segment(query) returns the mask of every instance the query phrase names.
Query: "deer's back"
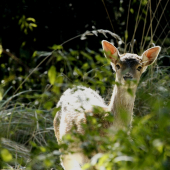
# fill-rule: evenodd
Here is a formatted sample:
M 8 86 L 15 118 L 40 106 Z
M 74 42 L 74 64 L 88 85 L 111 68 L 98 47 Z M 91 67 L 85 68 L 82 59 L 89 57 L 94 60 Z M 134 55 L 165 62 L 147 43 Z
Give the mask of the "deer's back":
M 82 133 L 83 133 L 83 130 L 81 125 L 82 123 L 86 123 L 86 112 L 93 109 L 93 106 L 99 106 L 104 108 L 108 107 L 107 106 L 101 96 L 96 92 L 89 88 L 88 88 L 81 86 L 74 87 L 76 88 L 66 90 L 61 97 L 57 105 L 57 107 L 58 107 L 62 108 L 57 113 L 54 120 L 54 124 L 55 134 L 59 142 L 65 134 L 66 134 L 75 126 L 77 130 L 77 132 Z

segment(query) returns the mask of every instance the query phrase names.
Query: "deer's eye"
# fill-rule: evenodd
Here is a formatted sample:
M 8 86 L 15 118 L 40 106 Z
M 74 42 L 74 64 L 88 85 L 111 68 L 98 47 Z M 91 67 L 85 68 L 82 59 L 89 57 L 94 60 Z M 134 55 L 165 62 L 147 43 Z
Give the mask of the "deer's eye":
M 120 65 L 118 64 L 116 64 L 116 68 L 119 69 L 120 69 Z
M 136 69 L 139 71 L 141 71 L 142 67 L 140 66 Z

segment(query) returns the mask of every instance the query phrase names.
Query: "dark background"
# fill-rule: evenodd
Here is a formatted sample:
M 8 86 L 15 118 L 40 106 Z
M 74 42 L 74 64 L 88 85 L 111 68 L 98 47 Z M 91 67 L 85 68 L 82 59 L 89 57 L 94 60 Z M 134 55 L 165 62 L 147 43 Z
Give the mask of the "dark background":
M 13 58 L 9 55 L 2 53 L 0 60 L 0 72 L 1 70 L 0 80 L 6 80 L 7 88 L 11 83 L 11 81 L 16 80 L 14 87 L 14 89 L 21 83 L 17 81 L 18 76 L 23 76 L 22 79 L 29 74 L 32 69 L 36 67 L 39 62 L 42 61 L 43 57 L 32 57 L 34 51 L 51 51 L 50 47 L 55 44 L 59 45 L 71 38 L 83 33 L 88 30 L 90 31 L 100 29 L 109 30 L 119 35 L 124 41 L 129 5 L 129 0 L 122 0 L 118 1 L 110 0 L 85 0 L 87 1 L 69 0 L 60 1 L 54 0 L 43 1 L 37 0 L 28 0 L 30 1 L 22 0 L 13 1 L 7 0 L 1 0 L 0 11 L 0 42 L 3 48 L 10 50 L 11 55 L 15 55 L 16 59 Z M 144 18 L 147 11 L 146 0 L 141 1 L 135 0 L 131 0 L 127 33 L 128 31 L 128 38 L 126 42 L 131 42 L 134 33 L 135 25 L 138 25 L 134 39 L 136 40 L 134 52 L 138 53 L 141 46 L 141 40 L 145 20 L 146 22 L 145 36 L 151 22 L 150 17 L 150 10 L 148 13 L 148 17 Z M 153 36 L 153 40 L 156 44 L 166 48 L 170 45 L 168 35 L 170 27 L 168 23 L 170 16 L 169 3 L 165 6 L 168 1 L 162 0 L 158 7 L 159 0 L 151 0 L 151 15 L 153 16 L 155 11 L 158 6 L 155 16 L 152 23 L 152 33 L 156 29 L 155 35 Z M 88 36 L 86 40 L 81 40 L 77 38 L 65 44 L 64 45 L 64 50 L 69 51 L 70 49 L 79 50 L 85 50 L 86 47 L 96 51 L 102 47 L 100 43 L 102 39 L 107 39 L 102 35 L 97 36 Z M 27 34 L 22 30 L 19 21 L 24 15 L 26 19 L 30 17 L 35 19 L 37 27 L 32 30 L 27 29 Z M 41 73 L 48 70 L 51 64 L 50 62 L 42 64 L 38 71 Z M 151 32 L 149 31 L 144 49 L 146 49 L 150 42 L 151 38 Z M 136 24 L 137 16 L 140 4 L 141 5 L 139 13 L 141 17 L 139 24 Z M 116 47 L 118 45 L 114 38 L 108 35 L 107 41 L 114 40 Z M 164 57 L 163 63 L 169 66 L 169 60 Z M 32 78 L 39 79 L 39 73 L 34 73 Z M 106 12 L 105 5 L 110 16 L 113 27 L 112 27 L 108 16 Z M 164 50 L 165 54 L 169 54 L 168 50 Z M 61 66 L 56 63 L 56 68 Z M 166 6 L 165 12 L 163 11 Z M 41 88 L 38 85 L 37 88 Z M 27 86 L 22 88 L 28 88 Z

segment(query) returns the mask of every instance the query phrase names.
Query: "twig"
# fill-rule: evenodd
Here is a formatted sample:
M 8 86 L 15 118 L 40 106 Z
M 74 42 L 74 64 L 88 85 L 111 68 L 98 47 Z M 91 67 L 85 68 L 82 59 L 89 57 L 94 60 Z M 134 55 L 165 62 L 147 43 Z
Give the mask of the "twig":
M 132 37 L 131 44 L 131 52 L 133 52 L 134 40 L 134 39 L 138 25 L 137 23 L 138 21 L 138 17 L 140 21 L 139 14 L 140 10 L 142 1 L 140 1 L 140 3 L 137 16 L 135 26 L 134 33 Z
M 163 30 L 157 39 L 155 43 L 156 45 L 158 41 L 159 40 L 163 33 L 165 33 L 165 29 L 166 29 L 168 25 L 169 27 L 169 23 L 170 21 L 168 22 L 167 23 Z M 166 35 L 167 37 L 167 34 Z
M 153 36 L 155 35 L 157 29 L 161 19 L 164 13 L 168 3 L 169 3 L 169 0 L 168 0 L 163 10 L 158 22 L 154 31 Z
M 20 64 L 24 66 L 28 72 L 30 70 L 31 69 L 20 60 L 20 59 L 10 52 L 4 49 L 3 48 L 3 53 L 7 55 L 16 61 Z
M 162 0 L 159 0 L 158 5 L 157 5 L 154 13 L 150 24 L 146 34 L 146 38 L 148 35 L 149 31 L 152 24 L 152 22 L 155 17 L 156 12 L 161 1 Z M 144 39 L 144 41 L 142 45 L 141 44 L 142 47 L 142 51 L 144 48 L 144 44 L 145 46 L 146 39 Z
M 147 6 L 147 11 L 146 16 L 144 22 L 143 32 L 142 35 L 141 44 L 142 46 L 144 35 L 145 30 L 146 26 L 146 23 L 148 11 L 149 7 L 149 2 Z M 140 45 L 140 53 L 144 52 L 143 51 L 143 50 Z
M 170 31 L 169 31 L 166 36 L 163 40 L 161 45 L 162 47 L 164 43 L 168 36 L 169 36 L 170 32 Z
M 104 0 L 102 0 L 103 3 L 107 14 L 111 25 L 113 30 L 113 32 L 115 32 L 112 22 L 107 9 L 105 4 Z
M 152 24 L 151 26 L 151 39 L 149 44 L 153 43 L 153 35 Z M 151 0 L 150 1 L 150 20 L 152 20 L 152 13 L 151 4 Z
M 126 45 L 127 38 L 126 40 L 126 35 L 128 31 L 128 26 L 129 18 L 129 14 L 130 8 L 131 0 L 129 0 L 129 3 L 128 8 L 129 6 L 128 10 L 127 21 L 125 35 L 125 45 L 124 54 L 126 52 L 127 44 Z

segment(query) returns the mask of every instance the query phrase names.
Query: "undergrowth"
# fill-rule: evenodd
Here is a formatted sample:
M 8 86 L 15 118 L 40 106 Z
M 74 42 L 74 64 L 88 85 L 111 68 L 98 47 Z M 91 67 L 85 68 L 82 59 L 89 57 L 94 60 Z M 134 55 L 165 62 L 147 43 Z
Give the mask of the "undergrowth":
M 114 83 L 114 73 L 112 72 L 108 62 L 103 56 L 102 52 L 97 53 L 89 49 L 80 52 L 71 50 L 70 53 L 63 51 L 55 56 L 58 62 L 65 63 L 72 71 L 66 75 L 62 72 L 58 72 L 56 68 L 52 66 L 49 71 L 52 77 L 49 77 L 49 81 L 54 84 L 43 92 L 45 93 L 26 91 L 16 94 L 10 98 L 4 98 L 1 102 L 1 109 L 0 116 L 1 122 L 0 126 L 1 142 L 1 167 L 9 169 L 46 169 L 50 168 L 61 169 L 59 159 L 60 152 L 58 148 L 67 148 L 67 144 L 73 140 L 71 136 L 67 138 L 67 143 L 62 146 L 58 145 L 54 136 L 52 120 L 56 112 L 55 104 L 63 92 L 74 84 L 87 86 L 99 91 L 108 104 Z M 105 154 L 98 154 L 92 158 L 92 166 L 103 167 L 110 169 L 114 168 L 118 169 L 122 168 L 129 169 L 168 169 L 169 164 L 170 142 L 169 135 L 170 119 L 169 115 L 170 107 L 170 96 L 169 92 L 170 88 L 169 71 L 169 67 L 162 67 L 159 59 L 157 64 L 150 67 L 141 79 L 138 88 L 135 102 L 133 127 L 129 136 L 127 135 L 127 131 L 120 131 L 116 133 L 114 137 L 110 136 L 106 138 L 99 137 L 99 131 L 87 133 L 88 139 L 84 140 L 83 146 L 85 146 L 85 150 L 91 148 L 90 152 L 95 149 L 97 140 L 101 140 L 104 142 L 99 147 L 105 150 Z M 25 95 L 31 102 L 24 102 Z M 79 62 L 80 68 L 73 62 Z M 84 167 L 89 167 L 89 164 Z
M 67 52 L 63 48 L 64 43 L 58 46 L 54 45 L 52 48 L 54 51 L 47 54 L 43 52 L 36 52 L 36 56 L 46 56 L 40 63 L 28 76 L 20 85 L 12 97 L 8 97 L 8 89 L 4 94 L 0 103 L 0 169 L 11 169 L 15 170 L 28 169 L 42 170 L 45 169 L 61 169 L 59 157 L 62 153 L 58 150 L 62 148 L 66 149 L 68 144 L 74 141 L 71 136 L 67 136 L 66 143 L 62 145 L 58 145 L 54 134 L 52 121 L 57 111 L 55 106 L 63 92 L 68 88 L 74 85 L 83 85 L 91 88 L 99 92 L 108 104 L 109 102 L 113 87 L 115 83 L 115 78 L 108 62 L 105 58 L 101 49 L 97 52 L 87 48 L 84 51 L 71 49 Z M 169 60 L 170 56 L 167 46 L 161 49 L 163 50 L 158 58 L 157 63 L 149 67 L 142 77 L 138 87 L 134 109 L 133 126 L 129 134 L 126 130 L 118 131 L 114 136 L 108 136 L 104 138 L 100 137 L 98 131 L 93 131 L 83 136 L 89 139 L 83 139 L 83 146 L 86 153 L 101 149 L 105 151 L 104 153 L 99 153 L 93 156 L 91 163 L 84 166 L 85 169 L 91 166 L 101 169 L 105 169 L 109 170 L 113 169 L 126 170 L 137 169 L 142 170 L 146 169 L 151 170 L 168 170 L 170 166 L 170 109 L 170 77 L 169 79 L 170 67 L 161 62 L 166 58 Z M 141 44 L 139 44 L 137 50 L 135 48 L 135 30 L 131 42 L 127 43 L 128 37 L 128 28 L 125 32 L 125 36 L 122 41 L 120 37 L 106 30 L 88 31 L 76 37 L 83 39 L 88 38 L 89 35 L 107 34 L 111 34 L 115 40 L 111 39 L 118 47 L 122 53 L 125 51 L 129 52 L 138 51 L 140 54 L 146 46 L 154 46 L 155 42 L 163 46 L 162 42 L 169 44 L 167 39 L 162 40 L 158 37 L 154 39 L 155 30 L 152 30 L 152 21 L 147 31 L 141 34 L 142 38 Z M 20 88 L 39 67 L 47 59 L 53 64 L 48 71 L 48 74 L 43 74 L 43 84 L 45 80 L 47 85 L 43 91 L 37 91 L 31 90 L 19 92 Z M 146 1 L 142 6 L 148 10 L 145 14 L 144 23 L 146 21 L 149 10 L 150 1 Z M 139 12 L 136 21 L 135 28 L 136 30 L 144 14 Z M 102 141 L 101 145 L 96 145 L 97 141 Z M 154 19 L 156 10 L 151 13 Z M 60 67 L 54 67 L 56 61 Z M 98 126 L 98 122 L 94 122 L 94 126 Z M 151 36 L 147 35 L 151 30 Z M 144 24 L 143 30 L 146 29 Z M 67 43 L 73 39 L 72 37 Z

